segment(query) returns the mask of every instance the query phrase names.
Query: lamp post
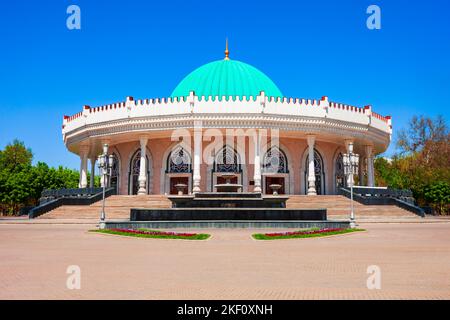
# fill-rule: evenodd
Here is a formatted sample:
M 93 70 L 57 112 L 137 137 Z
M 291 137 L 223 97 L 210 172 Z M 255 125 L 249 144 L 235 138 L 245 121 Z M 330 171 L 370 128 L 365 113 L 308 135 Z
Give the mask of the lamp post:
M 114 160 L 113 155 L 108 156 L 108 144 L 104 144 L 103 147 L 103 152 L 100 156 L 99 154 L 97 161 L 98 161 L 98 165 L 103 181 L 103 189 L 102 208 L 100 217 L 100 221 L 99 228 L 104 230 L 105 226 L 105 217 L 106 219 L 105 210 L 105 195 L 107 178 L 110 173 L 111 169 L 112 169 Z
M 343 155 L 343 157 L 344 171 L 345 175 L 349 177 L 354 175 L 358 172 L 359 156 L 359 155 L 354 153 L 351 151 L 348 153 Z M 350 224 L 351 229 L 356 227 L 356 226 L 354 210 L 353 201 L 353 179 L 348 179 L 350 185 L 351 201 Z

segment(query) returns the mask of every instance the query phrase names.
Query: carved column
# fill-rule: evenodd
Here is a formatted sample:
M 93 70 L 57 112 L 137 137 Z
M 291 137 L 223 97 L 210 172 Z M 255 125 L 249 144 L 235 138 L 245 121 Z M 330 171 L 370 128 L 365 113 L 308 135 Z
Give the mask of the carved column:
M 95 172 L 95 168 L 96 160 L 95 158 L 91 158 L 90 161 L 91 166 L 90 177 L 90 187 L 93 188 L 94 186 Z
M 359 166 L 358 171 L 359 169 L 359 186 L 364 186 L 364 160 L 365 160 L 363 155 L 361 154 L 359 158 Z
M 140 140 L 140 148 L 141 150 L 140 159 L 139 178 L 138 176 L 139 186 L 138 195 L 146 195 L 147 193 L 147 170 L 146 151 L 146 147 L 148 139 L 147 137 L 141 137 Z
M 257 131 L 255 135 L 254 146 L 254 191 L 257 192 L 262 192 L 261 183 L 262 178 L 261 177 L 261 161 L 260 154 L 261 150 L 260 149 L 261 141 L 259 133 L 259 131 Z
M 315 183 L 315 173 L 314 158 L 314 154 L 315 136 L 313 135 L 308 135 L 307 137 L 308 149 L 308 190 L 307 194 L 310 195 L 317 195 Z
M 83 145 L 84 146 L 80 146 L 80 158 L 81 162 L 80 169 L 80 176 L 79 187 L 82 188 L 86 188 L 88 184 L 87 179 L 87 166 L 88 158 L 89 146 Z
M 375 186 L 374 177 L 374 168 L 373 163 L 374 159 L 373 154 L 373 146 L 369 145 L 368 145 L 364 148 L 366 149 L 367 167 L 367 186 L 369 187 L 373 187 Z
M 193 193 L 197 193 L 201 191 L 200 185 L 201 179 L 201 175 L 200 171 L 201 165 L 202 141 L 202 127 L 201 122 L 196 121 L 194 125 L 194 146 L 193 169 Z

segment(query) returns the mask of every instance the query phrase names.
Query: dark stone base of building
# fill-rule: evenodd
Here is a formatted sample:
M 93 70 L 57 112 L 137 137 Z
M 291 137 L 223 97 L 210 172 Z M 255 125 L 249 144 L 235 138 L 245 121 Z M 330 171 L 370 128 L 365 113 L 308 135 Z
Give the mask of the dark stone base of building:
M 310 220 L 323 221 L 327 220 L 327 213 L 326 209 L 296 209 L 274 208 L 173 208 L 169 209 L 131 209 L 130 221 L 184 221 L 189 220 L 193 221 L 198 220 L 223 220 L 227 221 L 232 220 L 270 220 L 274 221 L 281 220 L 285 221 L 294 220 Z
M 274 196 L 264 196 L 260 193 L 245 193 L 231 192 L 227 193 L 213 192 L 202 192 L 194 195 L 172 196 L 167 197 L 172 203 L 172 208 L 286 208 L 286 201 L 290 198 L 284 195 Z
M 192 228 L 196 229 L 217 228 L 251 228 L 255 229 L 262 228 L 281 228 L 285 229 L 292 228 L 298 229 L 309 228 L 349 228 L 350 226 L 349 221 L 298 221 L 294 220 L 290 221 L 284 221 L 280 220 L 276 221 L 268 220 L 264 221 L 248 220 L 244 221 L 240 220 L 228 221 L 217 221 L 213 220 L 203 221 L 200 220 L 196 221 L 140 221 L 118 222 L 107 221 L 105 227 L 107 229 L 121 228 L 128 229 L 137 229 L 142 228 L 155 229 Z
M 287 196 L 264 196 L 260 193 L 226 193 L 216 192 L 214 193 L 198 193 L 194 195 L 180 196 L 172 196 L 169 198 L 172 202 L 172 208 L 163 209 L 155 208 L 132 208 L 130 214 L 130 223 L 137 222 L 141 223 L 150 222 L 155 223 L 160 222 L 166 225 L 177 226 L 202 227 L 203 226 L 209 227 L 213 226 L 218 227 L 247 227 L 273 227 L 276 225 L 290 225 L 293 227 L 307 224 L 301 224 L 302 221 L 312 221 L 321 222 L 327 220 L 327 209 L 287 209 L 286 204 Z M 312 226 L 309 222 L 308 226 Z

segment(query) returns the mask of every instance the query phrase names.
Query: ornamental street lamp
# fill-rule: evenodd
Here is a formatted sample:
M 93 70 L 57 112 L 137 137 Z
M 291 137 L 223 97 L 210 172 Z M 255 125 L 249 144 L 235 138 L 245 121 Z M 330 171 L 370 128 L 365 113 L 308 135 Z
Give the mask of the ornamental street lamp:
M 356 227 L 356 225 L 354 212 L 353 199 L 353 175 L 358 174 L 359 155 L 354 153 L 351 150 L 348 154 L 344 154 L 343 156 L 344 172 L 347 177 L 348 177 L 347 181 L 348 181 L 350 185 L 351 201 L 350 224 L 351 229 Z
M 111 172 L 111 170 L 113 166 L 114 158 L 111 154 L 108 158 L 107 152 L 108 154 L 108 144 L 104 144 L 103 147 L 103 152 L 100 156 L 99 154 L 97 161 L 98 161 L 98 166 L 102 177 L 103 185 L 103 190 L 102 209 L 100 218 L 100 222 L 99 226 L 101 230 L 105 228 L 105 217 L 106 219 L 105 210 L 105 195 L 106 185 L 107 179 Z

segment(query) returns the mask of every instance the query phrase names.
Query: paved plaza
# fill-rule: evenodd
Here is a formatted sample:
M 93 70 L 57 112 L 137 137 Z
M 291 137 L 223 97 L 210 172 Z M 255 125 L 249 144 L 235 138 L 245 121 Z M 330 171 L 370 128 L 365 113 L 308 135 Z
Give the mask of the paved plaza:
M 255 241 L 249 236 L 259 230 L 237 229 L 208 229 L 213 238 L 207 241 L 166 240 L 130 238 L 88 233 L 95 226 L 86 224 L 30 223 L 11 223 L 3 220 L 0 224 L 0 299 L 450 299 L 450 223 L 443 222 L 427 223 L 368 223 L 361 225 L 367 232 L 325 238 L 270 241 Z M 81 269 L 81 290 L 69 290 L 66 286 L 67 276 L 66 271 L 69 265 L 78 265 Z M 371 264 L 381 268 L 381 289 L 369 290 L 366 285 L 367 269 Z

